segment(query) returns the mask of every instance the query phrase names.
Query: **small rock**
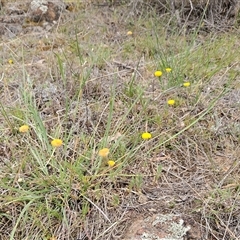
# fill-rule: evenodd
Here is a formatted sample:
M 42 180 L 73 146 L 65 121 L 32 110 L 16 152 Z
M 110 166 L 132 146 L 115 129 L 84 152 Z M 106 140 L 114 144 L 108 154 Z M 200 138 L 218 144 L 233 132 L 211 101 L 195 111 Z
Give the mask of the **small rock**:
M 139 239 L 144 240 L 179 240 L 183 240 L 191 229 L 191 225 L 186 225 L 184 221 L 181 217 L 180 215 L 166 214 L 167 215 L 160 214 L 156 214 L 152 216 L 152 217 L 136 219 L 129 228 L 124 239 L 125 240 L 135 240 Z
M 36 22 L 37 23 L 45 21 L 51 23 L 58 20 L 61 14 L 66 8 L 66 6 L 62 1 L 58 0 L 51 1 L 43 0 L 32 0 L 30 6 L 30 12 L 29 17 L 30 15 L 30 21 Z

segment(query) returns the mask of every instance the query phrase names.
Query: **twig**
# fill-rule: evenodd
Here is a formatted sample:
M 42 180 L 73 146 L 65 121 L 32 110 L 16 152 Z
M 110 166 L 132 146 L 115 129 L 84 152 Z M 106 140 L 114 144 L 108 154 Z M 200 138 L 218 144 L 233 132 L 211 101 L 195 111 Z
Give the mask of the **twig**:
M 86 199 L 88 201 L 99 210 L 99 211 L 104 217 L 107 221 L 111 223 L 111 221 L 103 211 L 93 202 L 88 198 L 82 195 L 82 197 Z

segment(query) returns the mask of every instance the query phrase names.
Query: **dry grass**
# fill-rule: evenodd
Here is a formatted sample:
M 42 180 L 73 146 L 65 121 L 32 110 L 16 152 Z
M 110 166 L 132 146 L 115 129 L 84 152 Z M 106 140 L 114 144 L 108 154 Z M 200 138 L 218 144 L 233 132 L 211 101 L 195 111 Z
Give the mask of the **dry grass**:
M 192 33 L 196 31 L 203 34 L 208 33 L 214 31 L 223 32 L 235 25 L 235 27 L 239 25 L 239 21 L 240 5 L 239 1 L 235 0 L 191 0 L 172 0 L 168 1 L 164 0 L 152 0 L 142 1 L 131 1 L 131 5 L 132 5 L 136 12 L 141 13 L 143 9 L 147 8 L 152 9 L 152 8 L 157 9 L 157 13 L 163 15 L 161 14 L 169 15 L 169 20 L 168 24 L 173 25 L 177 25 L 179 30 L 180 28 L 182 33 Z
M 48 33 L 29 33 L 1 43 L 2 66 L 0 88 L 1 99 L 0 174 L 0 225 L 1 239 L 102 239 L 122 239 L 130 223 L 137 213 L 152 214 L 149 210 L 161 213 L 180 213 L 191 219 L 200 231 L 203 239 L 236 239 L 240 238 L 239 155 L 240 151 L 239 104 L 240 87 L 239 74 L 239 39 L 236 30 L 229 33 L 214 33 L 204 36 L 195 32 L 186 36 L 172 32 L 177 26 L 169 25 L 169 15 L 158 16 L 153 12 L 133 16 L 127 5 L 107 7 L 90 6 L 79 12 L 72 12 L 67 19 Z M 109 159 L 113 159 L 116 164 L 111 168 L 107 166 L 102 158 L 98 156 L 98 151 L 104 147 L 110 148 Z M 64 143 L 62 147 L 54 149 L 49 142 L 54 138 L 61 138 Z M 24 124 L 29 125 L 30 129 L 26 134 L 18 133 L 18 127 Z M 146 131 L 152 134 L 151 140 L 142 141 L 141 134 Z M 157 78 L 153 75 L 156 70 L 163 70 L 163 77 Z M 175 106 L 167 106 L 168 99 L 175 99 Z M 181 85 L 187 81 L 192 84 L 187 89 Z M 170 73 L 165 72 L 166 67 L 173 69 Z M 133 35 L 127 35 L 127 31 L 132 31 Z

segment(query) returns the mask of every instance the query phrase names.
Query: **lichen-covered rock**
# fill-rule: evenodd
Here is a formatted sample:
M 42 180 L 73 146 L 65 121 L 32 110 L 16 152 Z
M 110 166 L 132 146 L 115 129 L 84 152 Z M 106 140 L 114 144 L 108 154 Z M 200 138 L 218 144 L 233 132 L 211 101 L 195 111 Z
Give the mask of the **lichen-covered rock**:
M 36 22 L 43 22 L 41 21 L 51 22 L 51 23 L 58 20 L 61 14 L 66 8 L 66 7 L 65 3 L 59 0 L 54 0 L 50 1 L 46 0 L 32 0 L 30 6 L 29 12 L 30 18 L 31 21 Z
M 138 220 L 133 222 L 133 223 L 130 227 L 124 239 L 125 240 L 183 240 L 191 229 L 191 226 L 186 224 L 180 215 L 166 214 L 167 215 L 161 214 L 157 214 L 155 215 L 147 218 L 139 219 Z
M 5 39 L 13 38 L 22 34 L 31 33 L 36 33 L 43 34 L 50 31 L 54 28 L 55 23 L 59 22 L 59 21 L 63 22 L 66 18 L 66 16 L 69 16 L 70 10 L 67 9 L 70 3 L 66 3 L 62 0 L 30 0 L 12 1 L 0 0 L 0 9 L 2 14 L 0 14 L 0 38 Z

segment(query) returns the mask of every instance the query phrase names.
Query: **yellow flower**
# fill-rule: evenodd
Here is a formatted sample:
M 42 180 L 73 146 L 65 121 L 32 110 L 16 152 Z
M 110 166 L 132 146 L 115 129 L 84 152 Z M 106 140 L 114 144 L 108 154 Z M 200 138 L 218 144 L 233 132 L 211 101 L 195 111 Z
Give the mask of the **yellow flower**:
M 184 82 L 183 85 L 184 87 L 188 87 L 192 84 L 189 82 Z
M 103 157 L 107 157 L 109 153 L 110 152 L 108 148 L 104 148 L 100 150 L 98 154 L 99 156 Z
M 107 162 L 109 167 L 113 167 L 115 165 L 115 161 L 111 160 L 110 160 Z
M 171 99 L 167 101 L 168 105 L 173 106 L 175 104 L 175 100 Z
M 146 140 L 151 138 L 152 136 L 149 132 L 146 132 L 142 133 L 141 137 L 142 135 L 142 139 Z
M 19 127 L 19 132 L 24 133 L 28 132 L 29 130 L 29 126 L 27 125 L 21 125 L 23 126 Z
M 8 62 L 9 64 L 13 64 L 13 60 L 11 59 L 9 59 Z
M 132 31 L 128 31 L 127 34 L 128 35 L 132 35 L 133 34 Z
M 162 71 L 155 71 L 154 75 L 157 77 L 161 77 L 162 75 Z
M 61 139 L 54 139 L 51 141 L 51 145 L 54 147 L 58 147 L 62 146 L 63 143 Z
M 171 72 L 173 70 L 171 68 L 167 68 L 165 69 L 167 73 Z

